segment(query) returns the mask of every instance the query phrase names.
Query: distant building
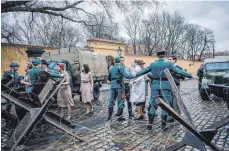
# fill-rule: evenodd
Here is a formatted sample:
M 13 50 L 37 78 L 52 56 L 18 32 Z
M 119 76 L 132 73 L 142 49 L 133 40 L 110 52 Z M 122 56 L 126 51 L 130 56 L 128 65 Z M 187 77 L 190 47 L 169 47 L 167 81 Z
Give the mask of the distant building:
M 87 42 L 87 49 L 90 51 L 101 53 L 107 56 L 110 55 L 115 57 L 119 55 L 118 52 L 118 50 L 121 50 L 121 54 L 122 56 L 126 55 L 124 53 L 126 45 L 125 43 L 115 40 L 109 40 L 97 38 L 92 38 L 94 39 L 88 39 Z
M 219 51 L 215 52 L 214 56 L 229 56 L 229 51 L 227 50 L 223 51 Z M 211 52 L 207 52 L 202 54 L 202 59 L 208 58 L 212 58 L 213 57 L 213 53 Z
M 142 44 L 138 45 L 137 43 L 136 48 L 136 54 L 134 54 L 134 49 L 132 44 L 128 44 L 127 46 L 126 44 L 125 51 L 125 55 L 131 55 L 144 56 L 148 56 L 150 55 L 145 45 Z M 157 45 L 157 48 L 153 48 L 151 56 L 156 56 L 156 52 L 164 49 L 162 47 L 158 47 Z M 155 47 L 154 45 L 151 45 L 150 48 Z
M 20 65 L 20 67 L 18 71 L 20 75 L 23 74 L 24 74 L 24 68 L 26 64 L 29 60 L 26 52 L 28 48 L 41 48 L 45 50 L 43 51 L 49 51 L 54 49 L 56 48 L 50 47 L 40 46 L 36 45 L 32 45 L 16 44 L 10 43 L 12 44 L 6 43 L 1 43 L 1 68 L 2 70 L 1 75 L 3 75 L 4 71 L 5 71 L 9 70 L 9 66 L 12 61 L 18 62 Z

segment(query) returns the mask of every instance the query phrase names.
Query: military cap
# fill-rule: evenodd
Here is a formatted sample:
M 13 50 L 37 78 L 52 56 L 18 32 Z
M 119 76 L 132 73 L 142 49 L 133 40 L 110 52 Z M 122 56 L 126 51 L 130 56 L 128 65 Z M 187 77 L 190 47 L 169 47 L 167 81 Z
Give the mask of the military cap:
M 49 65 L 49 63 L 45 60 L 41 60 L 41 64 L 44 64 Z
M 16 62 L 12 62 L 10 65 L 10 67 L 20 67 L 18 63 Z
M 32 64 L 36 66 L 37 65 L 41 63 L 40 59 L 36 59 L 32 61 Z
M 119 55 L 118 57 L 115 58 L 115 63 L 120 63 L 121 59 Z
M 140 65 L 142 65 L 146 63 L 142 60 L 139 60 L 138 63 Z
M 158 51 L 157 54 L 157 56 L 165 56 L 166 55 L 166 51 Z

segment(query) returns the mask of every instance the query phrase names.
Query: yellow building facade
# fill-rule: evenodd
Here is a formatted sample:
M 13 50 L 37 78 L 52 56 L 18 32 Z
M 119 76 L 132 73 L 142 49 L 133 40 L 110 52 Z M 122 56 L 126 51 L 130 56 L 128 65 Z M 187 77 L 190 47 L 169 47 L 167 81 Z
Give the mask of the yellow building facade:
M 6 71 L 10 69 L 9 65 L 10 65 L 11 62 L 18 62 L 20 66 L 18 70 L 19 74 L 19 75 L 23 75 L 25 73 L 24 70 L 25 67 L 28 61 L 28 57 L 27 56 L 26 51 L 28 47 L 40 47 L 44 48 L 44 51 L 49 51 L 54 49 L 56 48 L 48 47 L 37 46 L 27 45 L 15 44 L 1 43 L 1 76 L 3 75 L 4 71 Z
M 110 55 L 114 57 L 118 56 L 118 51 L 119 47 L 121 48 L 122 52 L 122 56 L 125 56 L 125 64 L 129 66 L 131 66 L 131 63 L 136 59 L 145 61 L 145 67 L 146 67 L 156 60 L 159 59 L 155 56 L 142 56 L 126 55 L 124 54 L 127 46 L 127 44 L 120 42 L 111 40 L 97 39 L 90 39 L 87 41 L 89 49 L 92 51 L 104 54 L 105 56 Z M 202 63 L 203 62 L 194 62 L 187 60 L 178 60 L 178 63 L 182 68 L 187 70 L 187 72 L 189 72 L 193 74 L 196 74 L 197 71 Z
M 88 47 L 89 47 L 91 51 L 101 53 L 107 56 L 110 55 L 114 57 L 118 56 L 118 52 L 119 46 L 122 51 L 121 52 L 121 56 L 122 56 L 126 55 L 124 53 L 126 45 L 127 44 L 118 41 L 112 40 L 107 40 L 95 38 L 96 39 L 91 39 L 87 40 Z

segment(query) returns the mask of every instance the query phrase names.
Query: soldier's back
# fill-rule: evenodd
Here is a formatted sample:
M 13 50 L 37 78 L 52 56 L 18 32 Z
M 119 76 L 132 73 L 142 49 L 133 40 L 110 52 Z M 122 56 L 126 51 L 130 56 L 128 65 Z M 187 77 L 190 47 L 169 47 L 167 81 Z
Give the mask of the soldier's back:
M 171 68 L 172 63 L 171 65 L 171 63 L 164 60 L 164 59 L 161 59 L 157 60 L 158 61 L 152 63 L 151 66 L 151 72 L 153 77 L 156 78 L 164 78 L 166 77 L 164 71 L 166 68 Z
M 43 70 L 39 68 L 35 67 L 33 67 L 33 68 L 28 70 L 28 74 L 31 84 L 34 84 L 38 78 L 41 72 L 43 72 Z

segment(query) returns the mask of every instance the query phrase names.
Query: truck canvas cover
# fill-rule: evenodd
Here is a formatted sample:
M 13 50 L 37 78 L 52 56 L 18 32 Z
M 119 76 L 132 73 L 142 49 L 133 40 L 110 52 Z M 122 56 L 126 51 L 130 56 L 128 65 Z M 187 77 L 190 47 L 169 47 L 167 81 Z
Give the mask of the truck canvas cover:
M 75 79 L 74 81 L 74 83 L 79 83 L 80 81 L 80 74 L 82 70 L 83 64 L 88 64 L 91 72 L 93 76 L 99 77 L 102 76 L 106 76 L 108 73 L 107 63 L 106 60 L 106 56 L 102 54 L 88 51 L 83 51 L 77 48 L 59 48 L 61 49 L 52 50 L 49 52 L 47 52 L 42 55 L 42 58 L 48 60 L 67 60 L 70 64 L 70 68 L 72 75 L 73 79 Z M 76 80 L 77 78 L 77 81 L 75 81 Z

